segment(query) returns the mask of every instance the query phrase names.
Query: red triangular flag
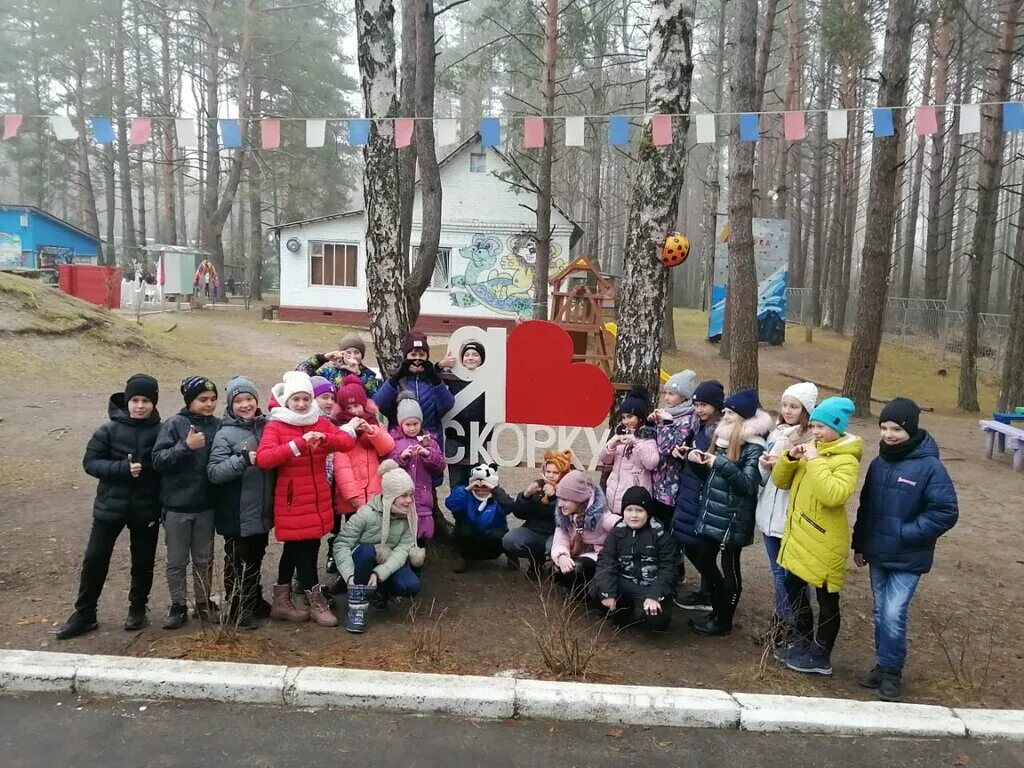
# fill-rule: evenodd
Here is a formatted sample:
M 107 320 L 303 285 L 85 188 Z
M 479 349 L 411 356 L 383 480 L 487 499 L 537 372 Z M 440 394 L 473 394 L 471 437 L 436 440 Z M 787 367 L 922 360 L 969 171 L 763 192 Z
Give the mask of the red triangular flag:
M 395 139 L 395 146 L 399 148 L 407 147 L 411 145 L 414 133 L 415 121 L 410 118 L 397 118 L 394 123 Z
M 540 117 L 528 117 L 524 119 L 524 148 L 543 148 L 545 141 L 545 135 L 544 118 Z
M 14 139 L 17 135 L 23 120 L 23 116 L 19 114 L 10 114 L 4 116 L 3 123 L 3 140 Z
M 672 117 L 669 115 L 654 115 L 650 117 L 652 132 L 652 141 L 655 146 L 665 146 L 673 143 L 673 134 Z
M 274 119 L 265 119 L 260 122 L 261 140 L 261 147 L 264 149 L 276 149 L 280 147 L 280 120 Z
M 150 141 L 152 130 L 151 119 L 138 117 L 131 120 L 129 142 L 132 145 L 140 145 L 148 143 Z

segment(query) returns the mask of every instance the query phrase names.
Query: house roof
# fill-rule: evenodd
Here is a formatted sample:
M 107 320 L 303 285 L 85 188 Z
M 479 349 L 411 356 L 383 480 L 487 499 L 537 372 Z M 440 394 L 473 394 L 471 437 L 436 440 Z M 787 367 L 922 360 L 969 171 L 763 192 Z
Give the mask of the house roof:
M 286 228 L 305 225 L 354 216 L 362 215 L 365 211 L 361 208 L 302 220 L 283 223 L 270 228 L 276 232 Z M 457 156 L 466 151 L 480 140 L 480 135 L 477 131 L 454 149 L 438 163 L 439 170 L 445 167 Z M 579 224 L 563 209 L 552 199 L 552 207 L 568 221 L 569 221 L 573 228 L 570 238 L 570 247 L 574 246 L 582 236 L 583 231 Z M 495 154 L 511 169 L 516 167 L 505 154 L 493 147 L 488 147 Z M 536 184 L 530 177 L 525 176 L 530 185 L 536 188 Z M 419 184 L 418 178 L 415 184 Z
M 0 210 L 12 210 L 32 213 L 46 218 L 54 222 L 63 227 L 73 231 L 98 243 L 104 242 L 102 239 L 58 217 L 36 206 L 16 204 L 0 204 Z

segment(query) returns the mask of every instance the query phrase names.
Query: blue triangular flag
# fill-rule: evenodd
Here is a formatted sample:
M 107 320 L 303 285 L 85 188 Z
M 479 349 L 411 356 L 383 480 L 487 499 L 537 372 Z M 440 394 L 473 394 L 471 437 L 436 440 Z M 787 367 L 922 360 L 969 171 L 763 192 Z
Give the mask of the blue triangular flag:
M 739 115 L 739 132 L 740 140 L 744 142 L 756 142 L 760 138 L 759 119 L 759 113 L 744 113 Z
M 361 146 L 369 143 L 370 127 L 370 121 L 363 119 L 349 121 L 348 126 L 348 142 L 350 146 Z
M 114 129 L 112 119 L 107 117 L 90 117 L 89 120 L 92 127 L 95 142 L 102 144 L 113 143 L 116 138 Z
M 481 138 L 481 143 L 483 147 L 495 147 L 499 145 L 501 141 L 501 137 L 500 118 L 487 117 L 480 119 L 479 127 Z
M 884 137 L 890 137 L 895 135 L 893 112 L 891 108 L 876 108 L 872 110 L 873 122 L 873 129 L 875 138 Z
M 241 148 L 242 144 L 240 125 L 239 121 L 234 119 L 222 119 L 218 121 L 221 143 L 221 147 L 226 149 Z
M 1013 131 L 1024 131 L 1024 103 L 1020 102 L 1009 102 L 1003 104 L 1003 129 L 1008 132 Z
M 629 144 L 630 119 L 626 116 L 611 116 L 608 121 L 608 136 L 609 144 L 613 146 L 620 146 Z

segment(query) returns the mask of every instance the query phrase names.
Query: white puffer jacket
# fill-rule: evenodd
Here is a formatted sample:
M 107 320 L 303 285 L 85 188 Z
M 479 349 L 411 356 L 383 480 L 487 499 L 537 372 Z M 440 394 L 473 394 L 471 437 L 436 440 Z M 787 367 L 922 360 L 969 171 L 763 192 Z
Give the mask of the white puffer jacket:
M 756 523 L 759 530 L 766 536 L 778 538 L 782 537 L 786 519 L 786 513 L 789 501 L 789 491 L 779 489 L 771 479 L 771 469 L 759 464 L 762 487 L 758 500 L 756 511 Z M 800 436 L 800 425 L 789 425 L 781 422 L 770 434 L 767 440 L 766 454 L 778 457 L 788 452 L 794 445 L 807 441 L 810 433 Z

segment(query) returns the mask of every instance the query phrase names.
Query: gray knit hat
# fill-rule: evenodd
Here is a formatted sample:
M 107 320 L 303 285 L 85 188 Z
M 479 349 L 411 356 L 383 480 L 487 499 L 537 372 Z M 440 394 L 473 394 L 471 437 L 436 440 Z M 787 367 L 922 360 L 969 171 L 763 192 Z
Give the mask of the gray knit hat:
M 682 397 L 684 401 L 688 401 L 692 398 L 697 382 L 697 374 L 693 371 L 688 369 L 672 375 L 663 387 L 666 390 L 674 392 Z
M 235 397 L 241 394 L 249 394 L 258 401 L 259 397 L 258 391 L 256 385 L 250 380 L 242 376 L 233 376 L 227 383 L 225 387 L 226 399 L 226 410 L 233 413 L 233 402 Z
M 401 424 L 408 419 L 417 419 L 423 422 L 423 414 L 419 403 L 414 394 L 408 390 L 404 390 L 399 393 L 397 400 L 396 417 L 396 423 Z

